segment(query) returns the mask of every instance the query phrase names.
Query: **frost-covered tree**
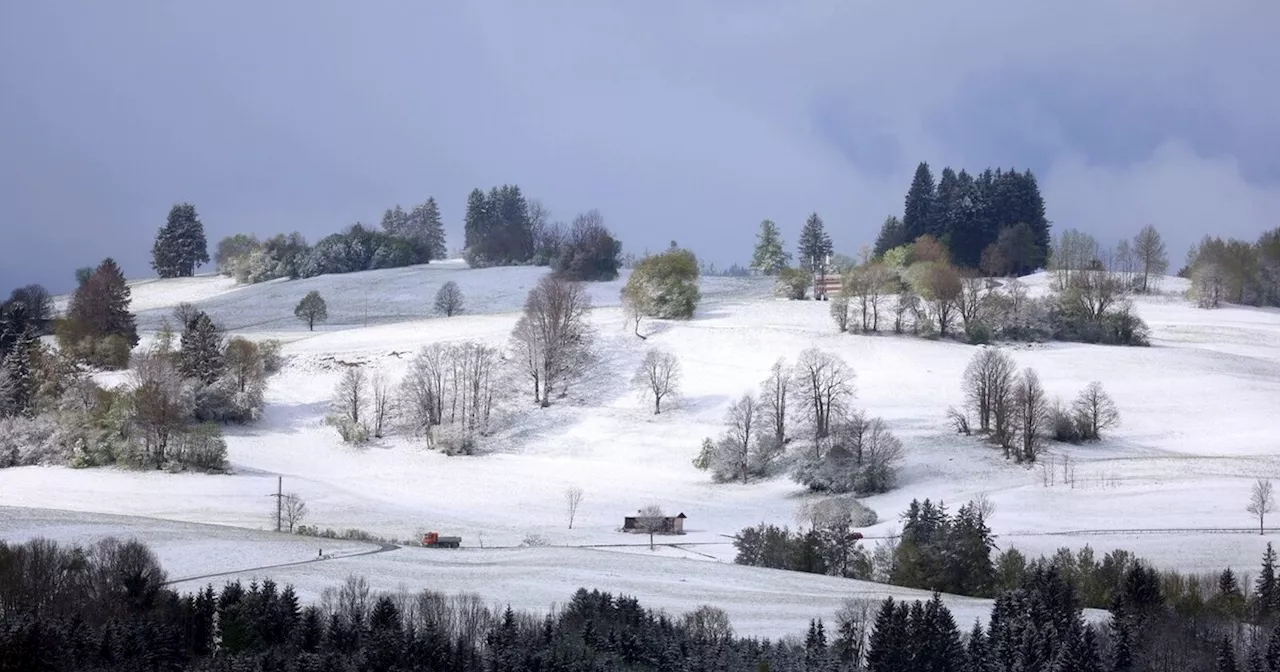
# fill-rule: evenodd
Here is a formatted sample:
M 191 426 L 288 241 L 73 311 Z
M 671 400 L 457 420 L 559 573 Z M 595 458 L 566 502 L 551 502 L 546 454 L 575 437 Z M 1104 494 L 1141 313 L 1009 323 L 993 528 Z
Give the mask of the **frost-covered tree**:
M 133 409 L 132 419 L 140 434 L 143 452 L 135 461 L 142 465 L 160 467 L 169 459 L 168 450 L 170 442 L 188 422 L 193 410 L 193 401 L 184 387 L 181 375 L 168 358 L 150 354 L 144 354 L 138 357 L 133 368 L 133 383 L 130 396 Z
M 436 293 L 433 307 L 436 314 L 451 317 L 462 312 L 464 303 L 464 298 L 462 292 L 456 282 L 451 280 L 444 283 Z
M 311 290 L 300 301 L 295 308 L 294 314 L 298 319 L 307 324 L 309 331 L 313 331 L 315 322 L 324 322 L 328 318 L 326 302 L 317 290 Z
M 1102 432 L 1119 424 L 1120 416 L 1118 409 L 1099 381 L 1093 381 L 1082 390 L 1073 403 L 1073 410 L 1080 437 L 1085 440 L 1094 441 L 1101 439 Z
M 786 435 L 789 397 L 794 379 L 791 371 L 789 371 L 784 358 L 780 358 L 771 366 L 769 375 L 761 385 L 761 394 L 762 418 L 775 446 L 780 449 L 786 442 Z
M 134 315 L 129 310 L 131 294 L 122 272 L 114 260 L 107 257 L 93 272 L 87 281 L 78 287 L 71 297 L 65 322 L 58 330 L 59 345 L 67 351 L 100 365 L 122 368 L 128 363 L 129 350 L 139 342 Z M 114 336 L 123 347 L 114 348 L 108 343 Z
M 592 303 L 583 283 L 569 281 L 553 276 L 546 276 L 527 295 L 522 314 L 512 332 L 511 341 L 518 366 L 529 378 L 533 385 L 534 401 L 544 407 L 550 406 L 552 393 L 566 394 L 569 383 L 584 374 L 592 361 L 594 333 L 588 319 Z
M 398 410 L 409 431 L 431 438 L 437 427 L 448 427 L 459 437 L 474 442 L 474 437 L 488 432 L 493 411 L 505 386 L 500 376 L 501 354 L 496 347 L 469 341 L 458 343 L 434 343 L 425 347 L 416 355 L 400 385 L 398 397 Z
M 203 226 L 193 206 L 187 203 L 173 205 L 165 225 L 159 230 L 152 252 L 152 267 L 161 278 L 188 277 L 193 276 L 195 267 L 210 261 Z
M 280 505 L 280 512 L 282 516 L 284 525 L 287 525 L 288 532 L 291 534 L 295 531 L 295 527 L 301 524 L 305 518 L 308 512 L 305 500 L 301 496 L 296 493 L 291 492 L 283 494 L 283 499 Z
M 824 223 L 820 216 L 815 212 L 810 215 L 804 225 L 798 243 L 798 264 L 811 273 L 816 273 L 825 263 L 827 258 L 833 251 L 833 246 L 829 235 L 825 232 Z
M 610 281 L 616 279 L 621 265 L 622 245 L 604 224 L 604 218 L 598 210 L 592 209 L 575 217 L 565 237 L 551 261 L 552 267 L 557 274 L 566 279 L 580 281 Z
M 568 528 L 572 530 L 576 515 L 585 494 L 583 488 L 576 486 L 571 486 L 565 490 L 565 495 L 567 508 L 568 524 Z
M 645 257 L 635 267 L 622 290 L 623 298 L 644 311 L 645 316 L 663 319 L 691 319 L 700 299 L 699 283 L 700 271 L 696 256 L 691 251 L 677 247 L 669 249 L 661 254 Z
M 762 407 L 754 394 L 746 393 L 731 405 L 726 416 L 726 430 L 723 436 L 713 444 L 709 465 L 716 481 L 738 480 L 746 484 L 750 477 L 763 474 L 776 454 L 770 441 L 761 441 L 760 430 L 762 423 Z
M 766 219 L 761 222 L 757 236 L 750 268 L 766 276 L 776 275 L 790 263 L 791 255 L 784 251 L 784 246 L 778 226 L 771 220 Z
M 206 385 L 214 383 L 222 374 L 224 366 L 223 337 L 220 329 L 206 313 L 200 311 L 188 322 L 183 330 L 177 364 L 180 372 L 185 377 L 197 380 Z
M 38 385 L 34 357 L 38 344 L 29 331 L 17 338 L 0 360 L 0 417 L 15 415 L 33 416 Z
M 649 349 L 633 376 L 633 383 L 640 388 L 644 397 L 653 401 L 655 415 L 660 414 L 663 400 L 678 394 L 681 378 L 681 369 L 678 358 L 672 353 L 656 349 Z
M 329 423 L 337 427 L 344 442 L 358 444 L 367 440 L 368 434 L 367 426 L 368 422 L 366 411 L 369 404 L 369 376 L 363 366 L 347 366 L 335 391 L 331 404 L 333 414 L 329 419 Z
M 797 394 L 797 406 L 807 418 L 816 445 L 829 435 L 832 419 L 843 414 L 849 401 L 854 395 L 854 372 L 838 355 L 811 347 L 801 353 L 792 371 Z

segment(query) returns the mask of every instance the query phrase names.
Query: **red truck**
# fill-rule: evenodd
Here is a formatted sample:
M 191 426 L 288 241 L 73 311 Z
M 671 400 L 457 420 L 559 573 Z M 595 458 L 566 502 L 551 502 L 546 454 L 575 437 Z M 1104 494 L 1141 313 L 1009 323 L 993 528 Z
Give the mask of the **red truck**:
M 435 531 L 425 533 L 422 540 L 423 547 L 454 548 L 459 548 L 462 540 L 461 536 L 441 536 Z

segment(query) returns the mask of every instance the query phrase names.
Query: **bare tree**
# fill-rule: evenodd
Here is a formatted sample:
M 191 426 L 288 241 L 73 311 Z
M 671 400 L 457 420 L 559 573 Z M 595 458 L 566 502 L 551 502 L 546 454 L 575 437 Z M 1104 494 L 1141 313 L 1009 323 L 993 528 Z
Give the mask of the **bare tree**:
M 837 631 L 841 634 L 842 640 L 848 648 L 845 659 L 849 662 L 851 669 L 863 669 L 865 660 L 869 647 L 879 604 L 872 599 L 864 598 L 846 598 L 836 614 Z
M 565 496 L 567 505 L 568 519 L 568 527 L 572 530 L 577 511 L 584 497 L 584 491 L 581 487 L 575 486 L 565 489 Z
M 995 514 L 996 506 L 987 493 L 983 492 L 968 502 L 974 512 L 975 511 L 984 523 L 988 521 Z
M 284 522 L 287 524 L 289 533 L 293 533 L 296 525 L 300 524 L 305 518 L 307 511 L 305 500 L 295 493 L 287 493 L 283 495 L 282 508 Z
M 800 406 L 810 422 L 816 444 L 829 435 L 832 418 L 842 416 L 848 402 L 854 395 L 854 371 L 838 356 L 812 347 L 802 352 L 794 368 L 795 383 L 801 392 Z M 815 444 L 815 453 L 820 457 L 821 449 Z
M 637 511 L 637 523 L 641 531 L 647 532 L 650 538 L 650 550 L 654 550 L 654 535 L 665 530 L 665 514 L 660 506 L 655 504 L 648 504 Z
M 354 424 L 360 424 L 363 412 L 368 402 L 368 395 L 367 390 L 369 377 L 365 369 L 360 365 L 346 367 L 338 386 L 333 404 L 334 410 Z
M 425 347 L 415 357 L 399 387 L 398 398 L 399 416 L 410 432 L 430 438 L 437 435 L 432 428 L 448 427 L 445 434 L 464 439 L 488 432 L 494 408 L 501 400 L 498 395 L 504 386 L 500 379 L 501 355 L 495 347 L 468 341 L 454 344 L 435 343 Z
M 655 349 L 650 349 L 636 371 L 633 380 L 634 384 L 640 386 L 645 397 L 654 399 L 654 415 L 660 414 L 663 399 L 678 393 L 681 376 L 679 361 L 673 353 Z
M 1034 462 L 1045 442 L 1046 428 L 1049 418 L 1050 404 L 1036 372 L 1030 368 L 1026 368 L 1016 382 L 1014 395 L 1016 414 L 1015 430 L 1017 439 L 1017 453 L 1015 457 L 1018 462 Z
M 883 264 L 878 262 L 867 265 L 864 269 L 867 291 L 867 301 L 871 310 L 871 319 L 870 330 L 874 332 L 878 331 L 878 325 L 879 313 L 886 296 L 890 295 L 895 288 L 897 277 L 895 272 Z M 868 326 L 864 324 L 864 332 Z
M 1265 534 L 1265 516 L 1273 511 L 1275 507 L 1275 501 L 1273 493 L 1273 487 L 1271 481 L 1266 479 L 1258 479 L 1252 486 L 1250 501 L 1247 507 L 1248 512 L 1258 517 L 1260 534 Z
M 379 371 L 370 378 L 370 388 L 373 405 L 372 412 L 373 436 L 382 438 L 385 424 L 392 411 L 393 400 L 389 382 L 385 374 Z
M 1088 269 L 1099 256 L 1099 245 L 1092 236 L 1074 229 L 1066 229 L 1052 245 L 1049 266 L 1054 275 L 1054 284 L 1059 290 L 1064 290 L 1071 285 L 1076 273 Z
M 701 605 L 691 612 L 685 614 L 682 619 L 683 628 L 695 641 L 715 647 L 732 639 L 733 631 L 729 617 L 723 609 L 708 605 Z
M 786 426 L 788 407 L 788 395 L 792 382 L 792 377 L 787 369 L 785 359 L 779 358 L 771 367 L 769 376 L 762 385 L 761 404 L 763 408 L 763 419 L 773 433 L 773 440 L 779 450 L 786 442 Z
M 463 294 L 456 282 L 451 280 L 444 283 L 436 293 L 434 301 L 434 311 L 438 314 L 450 317 L 462 312 L 464 301 Z
M 1118 275 L 1123 286 L 1129 291 L 1135 288 L 1135 277 L 1136 261 L 1133 249 L 1128 240 L 1120 240 L 1114 252 L 1111 270 Z
M 1074 273 L 1064 296 L 1082 315 L 1096 323 L 1100 322 L 1110 308 L 1125 297 L 1125 289 L 1120 279 L 1108 271 L 1094 270 L 1081 270 Z
M 627 321 L 632 324 L 634 334 L 643 340 L 648 338 L 638 331 L 643 316 L 650 314 L 651 309 L 648 305 L 649 298 L 646 293 L 628 284 L 621 290 L 621 302 Z
M 169 459 L 168 450 L 171 440 L 181 432 L 193 410 L 193 400 L 184 391 L 183 379 L 170 358 L 158 354 L 146 353 L 134 357 L 133 385 L 130 397 L 133 414 L 132 420 L 140 431 L 145 452 L 145 461 L 158 468 Z
M 957 270 L 946 261 L 928 263 L 917 275 L 917 291 L 937 323 L 940 336 L 945 338 L 956 313 L 957 304 L 963 289 L 961 278 Z
M 1169 262 L 1165 245 L 1158 231 L 1150 224 L 1141 229 L 1134 239 L 1133 251 L 1140 274 L 1139 292 L 1147 293 L 1153 289 L 1160 276 L 1167 271 Z
M 738 479 L 745 484 L 756 471 L 755 447 L 758 442 L 757 430 L 760 420 L 761 408 L 757 399 L 752 393 L 746 393 L 731 406 L 726 417 L 727 430 L 717 445 L 713 468 L 719 480 Z
M 528 293 L 522 315 L 513 331 L 512 342 L 520 365 L 533 382 L 535 402 L 544 407 L 550 406 L 553 392 L 560 391 L 562 396 L 567 390 L 568 383 L 585 373 L 591 363 L 593 332 L 587 317 L 592 306 L 584 284 L 547 275 Z
M 200 312 L 192 303 L 186 302 L 181 302 L 172 309 L 172 315 L 179 327 L 179 331 L 185 330 Z
M 987 317 L 986 312 L 989 305 L 987 298 L 987 283 L 986 279 L 972 272 L 961 273 L 961 290 L 956 299 L 956 306 L 966 332 L 974 326 L 985 321 Z
M 993 428 L 993 420 L 1002 420 L 1005 416 L 997 418 L 997 414 L 1009 401 L 1016 375 L 1016 365 L 1010 355 L 1002 349 L 987 346 L 981 349 L 973 356 L 964 373 L 963 384 L 967 406 L 977 417 L 980 432 L 990 432 Z M 1002 430 L 1006 428 L 999 425 L 998 429 Z
M 1073 404 L 1075 418 L 1081 439 L 1096 441 L 1100 439 L 1103 431 L 1120 424 L 1120 415 L 1114 402 L 1105 391 L 1100 381 L 1093 381 L 1079 394 Z

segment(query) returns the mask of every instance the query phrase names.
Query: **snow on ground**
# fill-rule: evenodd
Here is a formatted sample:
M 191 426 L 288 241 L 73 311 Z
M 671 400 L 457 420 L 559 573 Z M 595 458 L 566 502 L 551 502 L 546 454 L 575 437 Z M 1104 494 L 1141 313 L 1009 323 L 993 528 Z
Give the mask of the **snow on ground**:
M 592 285 L 601 359 L 590 378 L 549 409 L 536 409 L 519 396 L 486 456 L 446 458 L 405 437 L 388 439 L 363 448 L 344 447 L 322 420 L 342 362 L 364 362 L 398 378 L 415 351 L 431 342 L 470 339 L 505 345 L 524 294 L 545 269 L 521 268 L 470 270 L 447 264 L 254 285 L 197 302 L 222 322 L 254 337 L 286 335 L 287 368 L 271 380 L 265 417 L 256 425 L 226 430 L 234 475 L 210 476 L 57 468 L 0 470 L 0 503 L 262 528 L 277 474 L 308 501 L 313 525 L 362 528 L 398 540 L 430 530 L 463 535 L 465 546 L 517 546 L 527 534 L 538 534 L 559 545 L 643 543 L 618 531 L 624 517 L 650 502 L 687 515 L 686 535 L 665 541 L 693 546 L 665 547 L 661 555 L 706 559 L 704 572 L 737 572 L 728 535 L 761 522 L 795 525 L 795 511 L 806 495 L 786 477 L 750 484 L 713 484 L 690 464 L 703 437 L 719 435 L 728 404 L 760 383 L 778 356 L 792 361 L 808 346 L 839 352 L 857 372 L 857 406 L 885 419 L 905 443 L 907 455 L 898 490 L 864 500 L 884 521 L 864 531 L 870 536 L 891 534 L 911 498 L 943 500 L 952 508 L 983 492 L 998 505 L 991 523 L 1000 544 L 1039 554 L 1090 543 L 1099 555 L 1115 548 L 1130 549 L 1162 566 L 1198 571 L 1255 567 L 1270 533 L 1169 532 L 1167 528 L 1249 528 L 1258 522 L 1244 511 L 1253 479 L 1280 475 L 1280 311 L 1235 307 L 1203 312 L 1179 297 L 1181 280 L 1166 278 L 1163 294 L 1134 301 L 1153 331 L 1152 348 L 1126 348 L 1064 343 L 1006 345 L 1020 366 L 1035 367 L 1050 394 L 1069 400 L 1091 380 L 1101 381 L 1123 412 L 1123 424 L 1102 444 L 1054 448 L 1044 461 L 1056 474 L 1008 463 L 992 448 L 949 431 L 943 413 L 963 400 L 958 380 L 975 347 L 888 334 L 868 336 L 835 333 L 825 303 L 768 299 L 768 279 L 707 278 L 700 313 L 688 322 L 645 321 L 645 342 L 633 336 L 615 304 L 622 281 Z M 684 371 L 682 396 L 656 417 L 627 382 L 649 347 L 667 348 L 679 357 Z M 292 306 L 308 289 L 319 289 L 329 302 L 330 324 L 309 334 L 292 317 Z M 436 288 L 448 278 L 457 281 L 467 296 L 469 313 L 449 319 L 425 317 Z M 587 492 L 573 530 L 567 529 L 563 491 L 574 484 Z M 587 554 L 621 563 L 656 563 L 648 550 L 629 546 L 627 556 Z M 1043 274 L 1024 279 L 1033 291 L 1043 291 L 1049 279 Z M 1074 470 L 1074 485 L 1062 482 L 1063 460 Z M 360 561 L 377 564 L 402 561 L 385 554 Z M 156 324 L 168 307 L 156 306 L 149 315 Z M 370 300 L 369 326 L 364 327 L 364 297 Z M 290 570 L 298 581 L 313 567 Z
M 0 539 L 20 543 L 35 538 L 45 538 L 62 544 L 88 546 L 106 537 L 114 537 L 122 541 L 134 539 L 144 542 L 155 552 L 172 581 L 242 569 L 312 560 L 320 554 L 341 557 L 377 549 L 378 545 L 359 542 L 309 538 L 284 534 L 267 533 L 224 526 L 180 523 L 125 516 L 114 516 L 41 509 L 0 507 Z
M 136 314 L 157 309 L 169 308 L 183 302 L 194 303 L 207 301 L 219 296 L 244 289 L 234 279 L 214 274 L 204 274 L 193 277 L 168 279 L 155 278 L 127 282 L 131 292 L 131 308 Z M 60 295 L 54 298 L 55 308 L 60 311 L 65 310 L 71 295 Z

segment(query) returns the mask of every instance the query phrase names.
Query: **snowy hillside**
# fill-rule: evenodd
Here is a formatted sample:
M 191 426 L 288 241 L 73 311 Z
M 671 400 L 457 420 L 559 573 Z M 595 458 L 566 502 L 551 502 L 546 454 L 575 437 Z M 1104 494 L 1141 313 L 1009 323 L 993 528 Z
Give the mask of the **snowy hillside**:
M 761 522 L 794 525 L 804 490 L 785 477 L 753 484 L 714 484 L 691 464 L 703 437 L 719 435 L 730 400 L 757 386 L 778 356 L 792 361 L 807 347 L 840 353 L 858 374 L 856 406 L 884 419 L 905 444 L 907 457 L 897 490 L 863 500 L 884 522 L 863 531 L 871 537 L 892 533 L 911 498 L 942 500 L 952 506 L 985 492 L 998 507 L 991 523 L 999 546 L 1046 554 L 1061 546 L 1129 549 L 1162 565 L 1189 570 L 1252 569 L 1267 541 L 1245 509 L 1252 479 L 1280 474 L 1280 311 L 1247 308 L 1198 311 L 1176 295 L 1179 279 L 1165 279 L 1166 294 L 1137 299 L 1137 310 L 1153 329 L 1152 348 L 1125 348 L 1063 343 L 1007 346 L 1020 367 L 1035 367 L 1050 394 L 1069 399 L 1091 380 L 1102 381 L 1122 412 L 1123 422 L 1103 443 L 1054 449 L 1042 462 L 1059 470 L 1065 457 L 1075 467 L 1075 485 L 1047 484 L 1046 467 L 1023 467 L 1004 461 L 996 450 L 950 431 L 943 413 L 961 402 L 960 375 L 975 350 L 972 346 L 907 337 L 838 335 L 823 303 L 775 300 L 765 279 L 706 278 L 699 315 L 687 322 L 647 322 L 648 341 L 632 336 L 616 303 L 623 280 L 591 286 L 602 357 L 592 376 L 549 410 L 516 404 L 487 456 L 446 457 L 402 436 L 351 449 L 323 421 L 341 361 L 362 361 L 399 378 L 413 353 L 428 343 L 469 339 L 504 345 L 525 294 L 546 269 L 512 268 L 473 270 L 448 263 L 235 288 L 214 277 L 135 285 L 143 327 L 154 326 L 173 303 L 190 299 L 239 334 L 287 335 L 288 366 L 270 381 L 265 418 L 254 426 L 227 429 L 233 475 L 213 476 L 35 467 L 0 470 L 0 506 L 49 508 L 264 529 L 277 475 L 308 501 L 311 523 L 334 528 L 354 527 L 399 540 L 430 530 L 462 535 L 467 547 L 515 546 L 533 532 L 560 546 L 641 543 L 617 531 L 624 517 L 650 502 L 687 515 L 687 533 L 657 554 L 702 560 L 678 565 L 636 546 L 597 551 L 552 549 L 462 554 L 446 573 L 433 574 L 439 556 L 413 549 L 359 558 L 361 571 L 412 584 L 474 589 L 488 581 L 504 582 L 506 594 L 538 583 L 527 606 L 543 607 L 582 584 L 627 591 L 658 607 L 711 601 L 754 623 L 749 601 L 778 606 L 776 591 L 794 590 L 800 596 L 779 612 L 798 624 L 831 611 L 841 595 L 871 590 L 882 596 L 903 591 L 820 577 L 797 577 L 728 565 L 735 551 L 726 536 Z M 678 355 L 684 372 L 683 392 L 670 409 L 655 417 L 628 383 L 647 347 L 664 348 Z M 467 296 L 467 315 L 446 319 L 426 317 L 435 288 L 452 278 Z M 315 288 L 329 303 L 329 324 L 311 334 L 291 316 L 294 303 Z M 272 574 L 315 591 L 349 569 L 317 562 Z M 563 492 L 576 485 L 587 492 L 573 530 L 567 530 Z M 0 533 L 23 533 L 21 520 Z M 1042 289 L 1044 275 L 1026 279 Z

